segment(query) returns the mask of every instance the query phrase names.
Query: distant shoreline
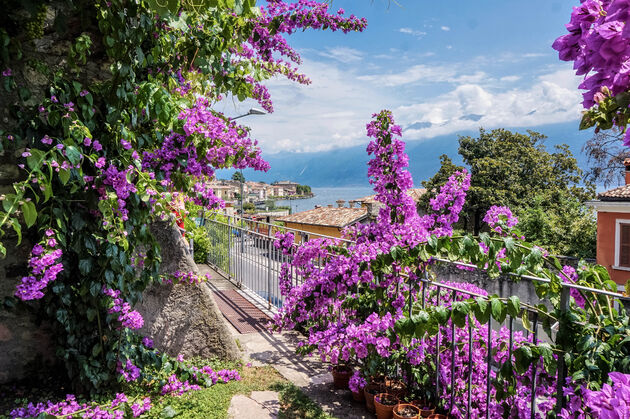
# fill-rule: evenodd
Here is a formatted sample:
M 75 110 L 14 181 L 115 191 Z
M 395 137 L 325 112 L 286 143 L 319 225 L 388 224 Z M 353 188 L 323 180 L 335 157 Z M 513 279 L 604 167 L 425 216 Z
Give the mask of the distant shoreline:
M 293 195 L 287 196 L 283 196 L 268 198 L 276 201 L 281 200 L 295 200 L 306 199 L 310 199 L 316 196 L 315 194 L 308 194 L 310 195 L 306 195 L 294 196 Z

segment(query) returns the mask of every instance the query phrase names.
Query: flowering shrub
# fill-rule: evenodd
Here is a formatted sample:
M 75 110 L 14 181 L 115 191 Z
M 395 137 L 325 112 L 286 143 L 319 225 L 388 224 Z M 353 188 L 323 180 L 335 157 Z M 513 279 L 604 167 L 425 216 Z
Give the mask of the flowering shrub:
M 347 242 L 337 239 L 313 239 L 294 248 L 292 234 L 278 234 L 275 246 L 294 256 L 280 271 L 280 289 L 285 297 L 283 306 L 274 319 L 275 330 L 300 328 L 306 332 L 306 340 L 299 345 L 298 352 L 304 354 L 316 353 L 324 361 L 336 365 L 355 365 L 359 368 L 349 381 L 353 392 L 384 374 L 396 376 L 406 381 L 413 397 L 432 402 L 454 417 L 484 416 L 488 411 L 491 417 L 530 417 L 532 396 L 536 401 L 535 417 L 547 417 L 556 407 L 556 369 L 559 363 L 558 353 L 571 354 L 563 357 L 568 373 L 597 382 L 612 368 L 628 369 L 629 341 L 616 345 L 630 331 L 627 313 L 614 309 L 609 298 L 571 289 L 568 308 L 562 301 L 563 282 L 596 287 L 611 291 L 617 289 L 602 267 L 581 265 L 578 270 L 562 265 L 544 250 L 525 241 L 509 208 L 493 206 L 484 217 L 491 230 L 477 237 L 453 235 L 452 224 L 457 221 L 470 183 L 465 171 L 452 175 L 429 205 L 434 212 L 420 216 L 406 191 L 412 185 L 399 129 L 388 111 L 381 111 L 366 128 L 372 140 L 366 149 L 373 157 L 368 164 L 368 172 L 378 200 L 384 204 L 375 220 L 367 224 L 354 226 L 343 231 Z M 532 283 L 539 297 L 546 299 L 549 305 L 525 305 L 516 297 L 500 298 L 470 284 L 440 283 L 440 288 L 430 282 L 435 264 L 444 258 L 485 270 L 491 278 L 504 274 L 537 275 L 547 280 Z M 503 324 L 507 318 L 520 319 L 524 328 L 534 331 L 529 317 L 532 313 L 548 335 L 543 339 L 511 330 Z M 551 325 L 559 323 L 558 333 L 552 333 Z M 533 396 L 530 384 L 536 380 L 536 390 Z
M 48 25 L 61 34 L 49 34 L 56 55 L 68 48 L 68 57 L 50 68 L 22 53 L 24 21 L 31 8 L 18 2 L 7 14 L 0 47 L 0 65 L 5 92 L 1 110 L 10 123 L 0 131 L 0 152 L 15 157 L 19 175 L 11 193 L 0 196 L 0 237 L 12 228 L 20 240 L 23 232 L 33 244 L 28 270 L 15 291 L 17 301 L 42 300 L 42 311 L 54 326 L 60 357 L 68 372 L 68 380 L 84 391 L 99 392 L 131 380 L 150 382 L 170 361 L 151 349 L 153 344 L 134 333 L 143 325 L 143 318 L 132 308 L 148 285 L 159 281 L 198 284 L 203 278 L 182 271 L 164 279 L 159 276 L 160 249 L 149 228 L 154 221 L 172 219 L 173 210 L 187 203 L 213 209 L 224 205 L 207 182 L 219 168 L 269 169 L 248 129 L 215 110 L 216 103 L 229 97 L 242 101 L 252 97 L 269 111 L 274 110 L 264 81 L 279 75 L 302 84 L 309 80 L 297 70 L 300 58 L 284 37 L 300 29 L 327 29 L 344 32 L 364 30 L 366 20 L 329 11 L 329 4 L 307 0 L 290 3 L 274 0 L 257 9 L 254 2 L 212 2 L 201 8 L 189 1 L 161 3 L 154 0 L 100 0 L 93 2 L 71 2 L 66 5 L 45 2 L 52 10 L 45 16 L 59 16 L 82 25 Z M 140 413 L 145 405 L 140 400 L 130 405 L 134 413 Z M 34 79 L 47 81 L 36 89 L 27 82 Z M 178 369 L 172 383 L 186 382 Z M 0 242 L 0 257 L 7 252 Z
M 587 92 L 583 93 L 583 107 L 590 110 L 583 117 L 581 128 L 586 128 L 596 125 L 604 130 L 615 126 L 624 131 L 628 122 L 630 98 L 626 93 L 630 90 L 630 75 L 627 69 L 627 57 L 630 52 L 630 31 L 626 23 L 630 18 L 627 0 L 583 0 L 580 5 L 573 8 L 570 21 L 566 26 L 569 33 L 558 38 L 552 45 L 559 53 L 559 59 L 566 61 L 574 61 L 574 67 L 577 75 L 586 75 L 579 87 Z M 630 132 L 626 130 L 624 145 L 630 145 Z
M 583 419 L 589 417 L 595 417 L 605 419 L 621 419 L 630 417 L 630 374 L 624 374 L 617 372 L 611 372 L 609 375 L 610 384 L 604 383 L 600 390 L 591 390 L 582 385 L 577 392 L 570 387 L 564 390 L 569 396 L 569 400 L 568 407 L 562 409 L 558 416 L 563 419 Z M 567 379 L 568 384 L 571 379 Z

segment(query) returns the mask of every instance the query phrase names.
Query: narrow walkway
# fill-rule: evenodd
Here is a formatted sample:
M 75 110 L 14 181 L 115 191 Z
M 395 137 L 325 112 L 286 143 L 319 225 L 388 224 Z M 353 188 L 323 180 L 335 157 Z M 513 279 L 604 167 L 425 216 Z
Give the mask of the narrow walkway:
M 362 403 L 353 401 L 350 391 L 333 389 L 332 376 L 326 365 L 322 364 L 317 357 L 307 358 L 295 354 L 296 344 L 305 338 L 296 332 L 271 333 L 259 330 L 254 333 L 241 334 L 226 320 L 228 327 L 236 341 L 241 353 L 241 357 L 245 363 L 250 362 L 255 366 L 271 365 L 285 378 L 300 388 L 309 397 L 321 406 L 323 410 L 334 417 L 347 419 L 371 419 L 375 416 L 367 412 Z M 217 291 L 237 290 L 242 293 L 236 286 L 206 265 L 198 265 L 201 274 L 210 274 L 210 279 L 207 283 L 212 292 Z M 232 400 L 234 402 L 252 404 L 260 404 L 252 396 Z M 265 307 L 250 299 L 256 306 L 268 315 L 273 316 Z M 265 408 L 271 414 L 267 417 L 275 417 L 273 410 Z M 231 413 L 239 407 L 231 406 Z

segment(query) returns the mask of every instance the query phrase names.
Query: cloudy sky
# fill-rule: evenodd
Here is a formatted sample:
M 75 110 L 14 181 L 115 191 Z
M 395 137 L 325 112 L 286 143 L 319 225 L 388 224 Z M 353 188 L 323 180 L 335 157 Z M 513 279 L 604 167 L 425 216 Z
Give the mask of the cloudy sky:
M 259 139 L 265 153 L 324 151 L 366 143 L 365 126 L 372 114 L 382 109 L 392 109 L 397 122 L 404 127 L 404 140 L 412 141 L 479 128 L 514 127 L 541 127 L 547 124 L 575 121 L 576 133 L 581 109 L 581 95 L 577 88 L 580 78 L 573 74 L 570 63 L 560 62 L 551 46 L 555 38 L 565 33 L 564 24 L 568 21 L 572 7 L 579 4 L 579 0 L 453 0 L 449 1 L 423 0 L 396 0 L 399 4 L 385 0 L 333 0 L 332 9 L 344 8 L 347 13 L 368 18 L 368 29 L 362 33 L 303 32 L 288 38 L 303 58 L 302 71 L 312 79 L 312 85 L 300 86 L 281 78 L 267 82 L 274 103 L 275 113 L 263 116 L 251 116 L 241 120 L 252 128 L 252 136 Z M 236 104 L 230 101 L 222 105 L 225 114 L 235 116 L 246 112 L 253 103 Z

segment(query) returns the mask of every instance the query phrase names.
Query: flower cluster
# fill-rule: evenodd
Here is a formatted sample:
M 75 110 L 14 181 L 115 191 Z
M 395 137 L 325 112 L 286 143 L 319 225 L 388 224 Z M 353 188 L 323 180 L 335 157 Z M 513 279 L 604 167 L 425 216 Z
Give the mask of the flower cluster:
M 108 310 L 109 314 L 120 313 L 118 320 L 121 324 L 124 327 L 135 330 L 139 329 L 144 325 L 144 321 L 140 313 L 134 310 L 131 310 L 131 306 L 120 298 L 120 291 L 111 289 L 104 286 L 102 292 L 106 295 L 112 298 L 112 305 Z
M 24 301 L 42 298 L 44 296 L 43 289 L 51 282 L 55 280 L 57 276 L 63 269 L 63 265 L 60 261 L 63 253 L 61 249 L 57 248 L 58 244 L 53 230 L 47 228 L 44 240 L 32 248 L 31 253 L 31 257 L 28 262 L 30 275 L 22 278 L 16 289 L 15 296 Z
M 138 367 L 133 364 L 131 360 L 127 359 L 126 363 L 124 365 L 119 362 L 117 370 L 121 375 L 127 382 L 136 381 L 140 377 L 141 371 Z
M 290 254 L 294 243 L 295 238 L 292 232 L 281 233 L 283 232 L 276 232 L 275 235 L 274 248 L 281 249 L 284 254 Z
M 604 419 L 624 419 L 630 417 L 630 374 L 625 374 L 618 372 L 610 372 L 609 377 L 610 383 L 604 383 L 600 390 L 591 390 L 582 385 L 576 393 L 572 387 L 564 387 L 564 394 L 569 396 L 568 406 L 562 409 L 558 417 L 562 419 L 584 419 L 592 417 Z M 567 380 L 567 385 L 574 384 L 569 376 Z
M 171 394 L 181 395 L 190 391 L 196 390 L 200 390 L 202 388 L 198 385 L 189 383 L 188 380 L 181 382 L 178 378 L 176 374 L 172 374 L 172 375 L 168 377 L 167 382 L 161 389 L 161 394 Z
M 512 214 L 510 208 L 503 206 L 498 206 L 492 205 L 483 218 L 483 221 L 487 223 L 491 230 L 501 235 L 505 235 L 510 230 L 518 223 L 518 218 Z
M 362 376 L 360 372 L 361 371 L 355 370 L 349 381 L 349 387 L 351 391 L 355 393 L 359 393 L 366 386 L 367 382 Z
M 25 407 L 12 410 L 9 415 L 12 418 L 27 418 L 38 417 L 41 415 L 59 417 L 72 417 L 76 414 L 83 418 L 114 419 L 121 419 L 125 417 L 127 412 L 126 407 L 129 403 L 127 396 L 119 392 L 111 403 L 103 405 L 97 405 L 85 403 L 78 403 L 74 395 L 67 395 L 65 400 L 55 403 L 50 401 L 36 404 L 30 403 Z M 133 417 L 138 417 L 143 413 L 151 409 L 151 399 L 147 397 L 140 403 L 135 403 L 129 406 Z
M 578 75 L 588 75 L 579 87 L 588 91 L 584 95 L 584 108 L 590 108 L 608 93 L 614 96 L 630 89 L 630 74 L 627 69 L 627 57 L 630 53 L 630 29 L 626 23 L 629 18 L 629 7 L 626 0 L 583 0 L 581 5 L 574 7 L 570 21 L 566 26 L 569 33 L 560 37 L 554 42 L 553 46 L 559 53 L 560 59 L 566 61 L 574 61 L 574 68 Z
M 162 284 L 184 283 L 192 285 L 201 283 L 211 279 L 210 273 L 203 276 L 198 275 L 193 272 L 184 272 L 176 271 L 175 273 L 162 277 Z
M 563 282 L 576 283 L 578 280 L 578 274 L 576 270 L 572 266 L 566 265 L 562 267 L 561 276 Z M 578 307 L 585 308 L 586 300 L 579 290 L 571 288 L 570 293 Z

